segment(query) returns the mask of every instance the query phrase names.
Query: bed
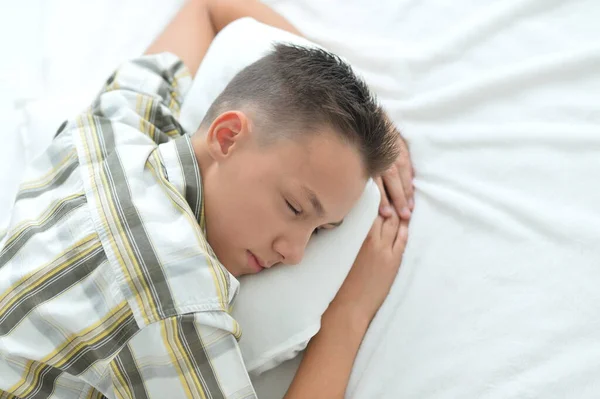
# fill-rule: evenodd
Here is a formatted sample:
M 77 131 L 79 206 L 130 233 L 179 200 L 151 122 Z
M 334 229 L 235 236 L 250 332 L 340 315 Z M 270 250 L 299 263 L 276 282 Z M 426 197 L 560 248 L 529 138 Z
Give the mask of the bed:
M 405 259 L 391 293 L 369 329 L 356 360 L 347 393 L 347 398 L 600 398 L 600 289 L 600 245 L 600 23 L 600 3 L 593 0 L 510 0 L 480 1 L 404 0 L 368 1 L 266 0 L 311 39 L 346 57 L 366 79 L 409 141 L 416 173 L 416 202 Z M 3 60 L 0 70 L 0 121 L 3 127 L 0 151 L 0 221 L 5 220 L 23 165 L 51 139 L 52 131 L 41 134 L 32 117 L 50 99 L 63 98 L 65 108 L 92 95 L 118 62 L 141 52 L 181 6 L 182 1 L 136 0 L 95 2 L 27 0 L 0 4 L 0 38 Z M 260 398 L 281 398 L 300 359 L 294 359 L 259 377 L 255 382 Z

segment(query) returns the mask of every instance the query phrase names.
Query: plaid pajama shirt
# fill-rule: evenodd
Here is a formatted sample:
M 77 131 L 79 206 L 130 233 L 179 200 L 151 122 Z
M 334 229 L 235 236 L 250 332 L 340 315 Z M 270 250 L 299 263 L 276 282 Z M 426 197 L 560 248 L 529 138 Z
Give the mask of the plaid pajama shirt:
M 125 64 L 112 75 L 91 107 L 79 116 L 63 124 L 48 149 L 29 166 L 14 203 L 9 228 L 0 238 L 0 398 L 256 398 L 237 344 L 241 331 L 229 312 L 240 284 L 219 262 L 206 240 L 201 176 L 191 144 L 176 118 L 191 79 L 182 63 L 174 55 L 166 54 L 142 57 Z

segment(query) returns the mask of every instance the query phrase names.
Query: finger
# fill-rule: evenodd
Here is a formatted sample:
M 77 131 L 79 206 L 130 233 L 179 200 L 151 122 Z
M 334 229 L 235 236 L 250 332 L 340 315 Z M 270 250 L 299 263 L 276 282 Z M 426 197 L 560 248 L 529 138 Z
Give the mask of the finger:
M 410 173 L 412 172 L 405 170 L 407 169 L 403 169 L 399 171 L 401 183 L 402 185 L 405 198 L 408 209 L 412 212 L 414 209 L 414 188 L 412 180 Z
M 412 173 L 410 163 L 408 165 L 402 166 L 401 163 L 398 169 L 399 178 L 401 182 L 404 194 L 408 208 L 412 211 L 414 208 L 414 189 L 412 177 Z
M 373 224 L 369 233 L 369 235 L 380 237 L 382 225 L 384 221 L 384 217 L 380 215 L 378 215 L 373 223 Z
M 400 178 L 397 168 L 393 167 L 385 172 L 383 176 L 384 187 L 390 198 L 393 206 L 400 217 L 406 220 L 410 219 L 411 214 Z
M 408 221 L 402 220 L 404 221 L 401 221 L 398 229 L 398 233 L 395 239 L 393 246 L 393 250 L 403 252 L 405 249 L 408 237 Z
M 397 234 L 400 221 L 399 216 L 393 211 L 393 215 L 385 220 L 382 225 L 381 231 L 382 239 L 385 242 L 390 244 L 390 248 L 392 247 L 395 240 Z
M 381 195 L 379 210 L 380 215 L 387 217 L 391 217 L 392 211 L 387 194 L 385 190 L 383 182 L 380 176 L 374 179 L 374 180 L 378 187 Z
M 414 174 L 414 168 L 413 168 L 408 147 L 404 139 L 400 136 L 399 144 L 400 150 L 398 158 L 395 164 L 396 165 L 405 196 L 408 208 L 412 211 L 414 208 L 414 188 L 413 184 Z

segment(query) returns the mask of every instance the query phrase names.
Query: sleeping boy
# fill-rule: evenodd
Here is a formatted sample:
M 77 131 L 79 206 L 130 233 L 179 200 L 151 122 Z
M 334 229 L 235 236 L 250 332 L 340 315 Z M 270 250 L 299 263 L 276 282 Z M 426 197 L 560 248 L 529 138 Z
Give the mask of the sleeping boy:
M 244 16 L 296 33 L 286 20 L 259 2 L 190 0 L 143 56 L 122 65 L 109 79 L 91 106 L 83 113 L 63 123 L 48 149 L 30 164 L 15 200 L 9 228 L 0 241 L 0 393 L 2 398 L 256 398 L 239 350 L 240 327 L 229 313 L 238 289 L 237 277 L 276 266 L 299 263 L 309 239 L 314 233 L 340 225 L 363 191 L 368 178 L 387 176 L 388 193 L 398 210 L 386 205 L 375 221 L 344 284 L 322 318 L 322 329 L 311 342 L 286 398 L 343 398 L 355 354 L 370 322 L 388 292 L 399 267 L 406 240 L 410 186 L 394 166 L 407 159 L 398 133 L 367 87 L 342 60 L 327 51 L 278 44 L 273 51 L 240 72 L 213 103 L 198 130 L 190 136 L 178 125 L 177 114 L 193 76 L 215 34 L 231 21 Z

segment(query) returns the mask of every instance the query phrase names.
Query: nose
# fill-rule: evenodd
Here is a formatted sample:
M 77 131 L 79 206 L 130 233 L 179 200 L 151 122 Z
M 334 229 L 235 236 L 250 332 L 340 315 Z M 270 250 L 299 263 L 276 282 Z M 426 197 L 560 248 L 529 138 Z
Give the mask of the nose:
M 300 263 L 304 256 L 305 251 L 310 235 L 302 234 L 291 234 L 278 238 L 274 244 L 274 250 L 280 254 L 283 258 L 281 262 L 284 264 L 293 265 Z

